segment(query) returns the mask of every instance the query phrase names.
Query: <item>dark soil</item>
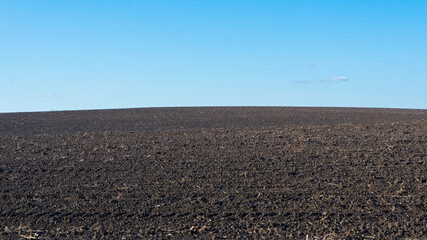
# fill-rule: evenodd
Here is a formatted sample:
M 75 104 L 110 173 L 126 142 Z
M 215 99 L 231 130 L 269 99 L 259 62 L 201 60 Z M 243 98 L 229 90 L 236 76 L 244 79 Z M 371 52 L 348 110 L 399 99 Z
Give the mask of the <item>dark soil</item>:
M 154 108 L 142 109 L 32 113 L 0 114 L 0 239 L 261 239 L 427 239 L 427 110 L 316 108 Z

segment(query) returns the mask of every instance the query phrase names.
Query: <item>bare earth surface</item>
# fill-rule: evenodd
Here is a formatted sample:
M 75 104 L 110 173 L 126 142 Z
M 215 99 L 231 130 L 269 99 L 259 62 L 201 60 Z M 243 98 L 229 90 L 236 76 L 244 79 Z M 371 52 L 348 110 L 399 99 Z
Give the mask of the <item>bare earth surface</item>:
M 261 239 L 427 239 L 427 110 L 324 108 L 160 108 L 59 112 L 0 114 L 0 239 Z

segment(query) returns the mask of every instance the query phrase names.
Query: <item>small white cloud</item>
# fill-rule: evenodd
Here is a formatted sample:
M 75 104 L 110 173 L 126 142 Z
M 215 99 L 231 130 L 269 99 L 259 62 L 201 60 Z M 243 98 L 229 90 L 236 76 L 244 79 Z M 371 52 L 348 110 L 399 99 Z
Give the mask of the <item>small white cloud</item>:
M 309 80 L 297 80 L 291 81 L 292 83 L 303 84 L 309 84 L 317 82 L 328 83 L 332 83 L 345 82 L 349 81 L 349 78 L 345 76 L 338 76 L 336 77 L 323 79 Z
M 349 78 L 345 76 L 338 76 L 336 77 L 324 79 L 320 79 L 316 81 L 325 82 L 344 82 L 349 81 Z

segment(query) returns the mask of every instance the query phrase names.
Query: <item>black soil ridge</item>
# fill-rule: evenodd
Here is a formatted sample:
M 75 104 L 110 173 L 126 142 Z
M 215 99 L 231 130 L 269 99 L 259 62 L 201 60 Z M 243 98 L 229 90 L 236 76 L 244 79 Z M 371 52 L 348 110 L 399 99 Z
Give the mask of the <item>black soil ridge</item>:
M 39 135 L 72 134 L 82 132 L 91 133 L 114 132 L 126 132 L 160 130 L 214 128 L 232 128 L 284 126 L 322 125 L 329 124 L 390 122 L 423 120 L 427 118 L 427 110 L 415 109 L 369 108 L 308 107 L 169 107 L 163 108 L 144 108 L 68 111 L 37 112 L 21 113 L 0 113 L 0 136 L 27 135 Z

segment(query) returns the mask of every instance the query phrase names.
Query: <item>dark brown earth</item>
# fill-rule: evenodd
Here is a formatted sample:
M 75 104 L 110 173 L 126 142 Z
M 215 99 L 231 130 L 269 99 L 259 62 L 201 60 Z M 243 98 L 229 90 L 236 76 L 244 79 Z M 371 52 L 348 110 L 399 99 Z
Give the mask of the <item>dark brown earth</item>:
M 427 110 L 316 108 L 163 108 L 31 113 L 0 114 L 0 239 L 261 239 L 427 239 Z

